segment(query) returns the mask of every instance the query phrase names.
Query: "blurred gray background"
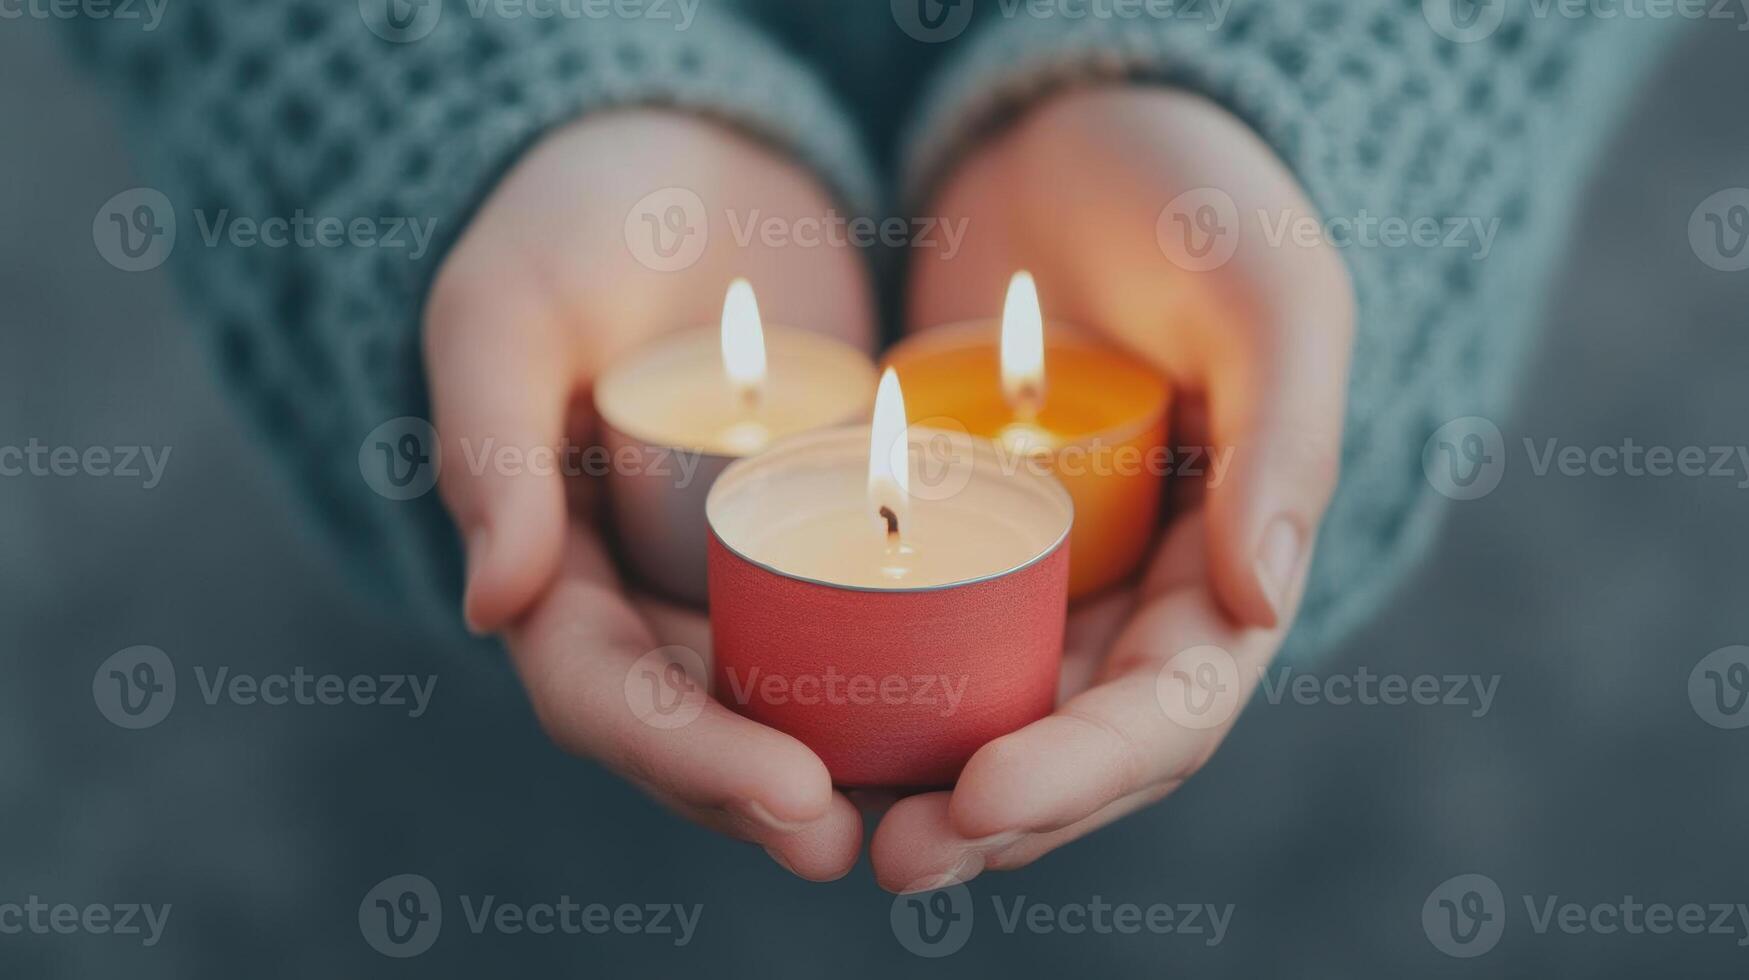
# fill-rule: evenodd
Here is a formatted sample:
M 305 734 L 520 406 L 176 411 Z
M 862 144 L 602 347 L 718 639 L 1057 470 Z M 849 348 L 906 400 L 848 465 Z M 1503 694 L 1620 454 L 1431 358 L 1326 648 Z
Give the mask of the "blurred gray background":
M 940 961 L 917 959 L 898 942 L 866 863 L 841 883 L 817 887 L 791 879 L 754 848 L 724 841 L 669 816 L 615 779 L 548 746 L 495 657 L 440 642 L 348 591 L 328 556 L 304 536 L 288 494 L 219 394 L 179 315 L 165 269 L 134 276 L 108 267 L 93 248 L 91 218 L 109 196 L 138 183 L 120 149 L 113 109 L 63 63 L 47 24 L 26 20 L 0 22 L 0 444 L 173 446 L 161 486 L 120 479 L 0 477 L 0 902 L 172 903 L 168 931 L 154 949 L 118 936 L 0 935 L 0 977 L 473 976 L 498 972 L 793 977 L 917 974 L 1154 976 L 1746 976 L 1749 935 L 1572 935 L 1532 930 L 1522 896 L 1584 902 L 1749 903 L 1749 731 L 1708 726 L 1688 701 L 1689 673 L 1710 650 L 1749 641 L 1749 494 L 1732 479 L 1535 478 L 1524 460 L 1523 438 L 1579 444 L 1745 445 L 1749 435 L 1749 273 L 1719 273 L 1697 261 L 1686 239 L 1690 212 L 1712 192 L 1749 183 L 1749 57 L 1731 28 L 1695 30 L 1640 96 L 1588 192 L 1519 402 L 1503 425 L 1512 461 L 1497 493 L 1453 507 L 1436 549 L 1382 618 L 1319 670 L 1500 675 L 1494 708 L 1479 719 L 1462 707 L 1254 704 L 1212 765 L 1168 802 L 1020 872 L 974 882 L 979 918 L 965 950 Z M 249 672 L 438 673 L 433 708 L 416 721 L 384 708 L 207 706 L 197 695 L 192 667 Z M 500 936 L 467 932 L 453 898 L 461 893 L 521 901 L 702 903 L 700 931 L 685 948 L 652 936 Z M 1234 903 L 1226 940 L 1210 948 L 1197 936 L 1003 935 L 988 901 Z M 447 897 L 445 929 L 432 952 L 404 962 L 378 956 L 360 936 L 358 903 L 377 881 L 404 871 L 428 876 Z M 92 674 L 113 651 L 153 644 L 176 660 L 183 689 L 168 720 L 143 732 L 114 727 L 93 707 Z M 1422 904 L 1439 883 L 1464 872 L 1490 875 L 1507 898 L 1504 939 L 1476 960 L 1445 957 L 1423 933 Z

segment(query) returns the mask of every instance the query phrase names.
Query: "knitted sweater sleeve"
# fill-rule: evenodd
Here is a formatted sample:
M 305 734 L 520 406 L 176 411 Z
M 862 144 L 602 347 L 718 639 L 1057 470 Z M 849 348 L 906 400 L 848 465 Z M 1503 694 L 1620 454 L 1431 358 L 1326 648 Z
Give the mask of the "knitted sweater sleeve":
M 868 207 L 874 187 L 853 132 L 814 75 L 740 20 L 726 3 L 639 5 L 650 16 L 536 17 L 530 4 L 514 17 L 480 0 L 178 0 L 149 31 L 129 20 L 88 21 L 71 30 L 76 56 L 124 94 L 154 197 L 129 196 L 118 226 L 140 216 L 139 203 L 171 211 L 138 228 L 179 229 L 168 260 L 187 289 L 198 325 L 228 386 L 247 409 L 263 442 L 357 572 L 393 592 L 425 601 L 455 623 L 460 587 L 459 547 L 435 494 L 374 493 L 364 467 L 369 433 L 393 419 L 427 416 L 418 338 L 424 296 L 439 261 L 497 178 L 547 129 L 596 109 L 637 104 L 669 106 L 726 120 L 812 166 L 851 209 Z M 358 248 L 348 239 L 330 247 L 239 247 L 219 221 L 304 221 L 305 241 L 315 238 L 318 220 L 371 221 L 382 245 Z
M 1321 532 L 1304 606 L 1285 655 L 1306 658 L 1330 646 L 1367 613 L 1427 541 L 1446 500 L 1423 465 L 1423 447 L 1443 423 L 1472 416 L 1497 417 L 1536 310 L 1537 289 L 1561 240 L 1565 219 L 1614 110 L 1669 30 L 1666 23 L 1559 16 L 1560 5 L 1474 3 L 1469 0 L 1195 0 L 1150 6 L 1162 16 L 1064 18 L 1059 4 L 994 3 L 983 20 L 938 19 L 941 31 L 964 30 L 960 50 L 934 84 L 906 150 L 906 198 L 920 202 L 972 143 L 1051 94 L 1073 84 L 1120 80 L 1181 86 L 1205 94 L 1254 127 L 1292 169 L 1327 220 L 1436 219 L 1441 230 L 1468 221 L 1463 247 L 1395 247 L 1354 237 L 1342 251 L 1356 285 L 1358 318 L 1339 487 Z

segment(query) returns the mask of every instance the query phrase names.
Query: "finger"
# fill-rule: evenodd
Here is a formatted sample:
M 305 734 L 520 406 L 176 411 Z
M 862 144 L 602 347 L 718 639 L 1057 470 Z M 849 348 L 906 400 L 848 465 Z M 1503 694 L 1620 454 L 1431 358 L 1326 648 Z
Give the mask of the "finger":
M 1184 472 L 1174 472 L 1166 482 L 1168 521 L 1201 507 L 1211 485 L 1218 486 L 1226 477 L 1231 455 L 1215 446 L 1209 430 L 1207 398 L 1200 392 L 1181 390 L 1175 392 L 1171 410 L 1172 428 L 1169 445 L 1176 456 L 1196 465 L 1183 467 Z
M 1210 380 L 1209 411 L 1215 452 L 1229 454 L 1226 475 L 1207 484 L 1207 502 L 1210 518 L 1210 569 L 1220 598 L 1242 623 L 1269 628 L 1286 621 L 1288 602 L 1304 572 L 1313 540 L 1338 479 L 1352 324 L 1352 305 L 1339 299 L 1306 302 L 1293 311 L 1270 317 L 1250 333 L 1239 356 L 1222 363 Z
M 1105 593 L 1077 604 L 1070 610 L 1065 633 L 1063 660 L 1057 699 L 1060 703 L 1087 689 L 1094 681 L 1109 649 L 1136 607 L 1137 597 L 1135 590 L 1124 588 Z
M 950 792 L 941 791 L 915 795 L 898 800 L 889 808 L 876 829 L 870 844 L 870 856 L 878 885 L 891 892 L 903 893 L 929 890 L 970 880 L 972 856 L 984 846 L 1000 846 L 1009 840 L 971 841 L 957 833 L 948 817 Z
M 469 567 L 462 611 L 470 627 L 479 632 L 497 631 L 531 604 L 558 568 L 566 518 L 564 483 L 551 455 L 563 435 L 573 383 L 566 348 L 547 312 L 521 296 L 533 294 L 502 286 L 486 290 L 472 284 L 452 285 L 454 279 L 434 289 L 427 316 L 426 357 L 435 425 L 441 440 L 440 491 L 464 539 Z
M 833 794 L 829 774 L 818 757 L 792 737 L 739 716 L 704 694 L 702 656 L 676 647 L 658 648 L 647 626 L 619 593 L 603 548 L 584 529 L 572 527 L 561 575 L 533 613 L 510 628 L 507 638 L 512 658 L 544 730 L 565 750 L 594 759 L 661 796 L 689 807 L 730 811 L 777 831 L 791 833 L 832 816 Z M 672 667 L 686 670 L 677 679 Z
M 1013 870 L 1024 866 L 1056 849 L 1088 835 L 1164 798 L 1180 784 L 1168 783 L 1122 797 L 1084 819 L 1057 830 L 1041 833 L 1014 832 L 980 839 L 960 838 L 949 816 L 949 793 L 939 793 L 909 798 L 889 813 L 876 831 L 870 857 L 880 886 L 896 893 L 923 891 L 968 882 L 986 870 Z
M 843 877 L 853 868 L 860 852 L 862 837 L 862 818 L 854 804 L 842 794 L 834 794 L 825 817 L 785 831 L 729 810 L 676 806 L 677 811 L 703 826 L 729 836 L 759 844 L 777 864 L 799 877 L 814 882 L 832 881 Z
M 708 664 L 711 659 L 711 638 L 709 621 L 700 610 L 680 605 L 667 599 L 647 594 L 633 595 L 634 606 L 659 642 L 665 645 L 677 645 L 697 651 Z
M 950 811 L 953 827 L 964 838 L 982 838 L 1004 833 L 1049 833 L 1082 821 L 1118 799 L 1158 786 L 1183 781 L 1205 764 L 1228 733 L 1279 641 L 1279 632 L 1236 628 L 1206 590 L 1198 588 L 1168 594 L 1145 605 L 1121 635 L 1098 685 L 1065 703 L 1053 715 L 984 746 L 968 763 L 954 791 Z M 1216 672 L 1205 681 L 1203 663 Z

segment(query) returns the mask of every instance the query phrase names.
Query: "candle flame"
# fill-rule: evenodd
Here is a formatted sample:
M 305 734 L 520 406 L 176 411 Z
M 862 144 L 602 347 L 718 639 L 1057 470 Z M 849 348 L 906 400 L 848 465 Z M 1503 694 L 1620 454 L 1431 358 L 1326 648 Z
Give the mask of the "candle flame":
M 1000 350 L 1001 368 L 1004 394 L 1012 408 L 1027 414 L 1036 414 L 1043 401 L 1045 377 L 1042 312 L 1035 283 L 1029 272 L 1021 271 L 1014 275 L 1007 291 L 1002 322 Z
M 873 511 L 880 516 L 890 537 L 896 536 L 906 517 L 909 494 L 909 460 L 906 410 L 898 377 L 890 366 L 884 372 L 879 383 L 873 415 L 868 482 L 869 499 Z
M 755 398 L 763 386 L 767 375 L 767 360 L 761 319 L 752 285 L 744 278 L 736 278 L 729 286 L 724 304 L 721 323 L 721 349 L 725 373 L 732 387 L 744 398 Z

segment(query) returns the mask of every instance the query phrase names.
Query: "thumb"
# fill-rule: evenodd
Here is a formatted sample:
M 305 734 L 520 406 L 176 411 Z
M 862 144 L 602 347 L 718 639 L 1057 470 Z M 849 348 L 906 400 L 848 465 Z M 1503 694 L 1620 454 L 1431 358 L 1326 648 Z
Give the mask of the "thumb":
M 469 563 L 462 611 L 470 628 L 481 633 L 498 630 L 523 613 L 558 572 L 566 518 L 565 491 L 556 454 L 574 382 L 567 349 L 553 316 L 532 299 L 518 299 L 518 291 L 500 288 L 484 290 L 440 286 L 434 293 L 427 317 L 426 354 L 435 423 L 446 463 L 438 486 L 463 538 Z
M 1244 623 L 1270 629 L 1290 619 L 1321 519 L 1338 482 L 1353 309 L 1341 296 L 1334 302 L 1314 302 L 1252 334 L 1244 351 L 1211 379 L 1210 422 L 1216 452 L 1232 453 L 1224 479 L 1208 487 L 1210 569 L 1222 603 Z

